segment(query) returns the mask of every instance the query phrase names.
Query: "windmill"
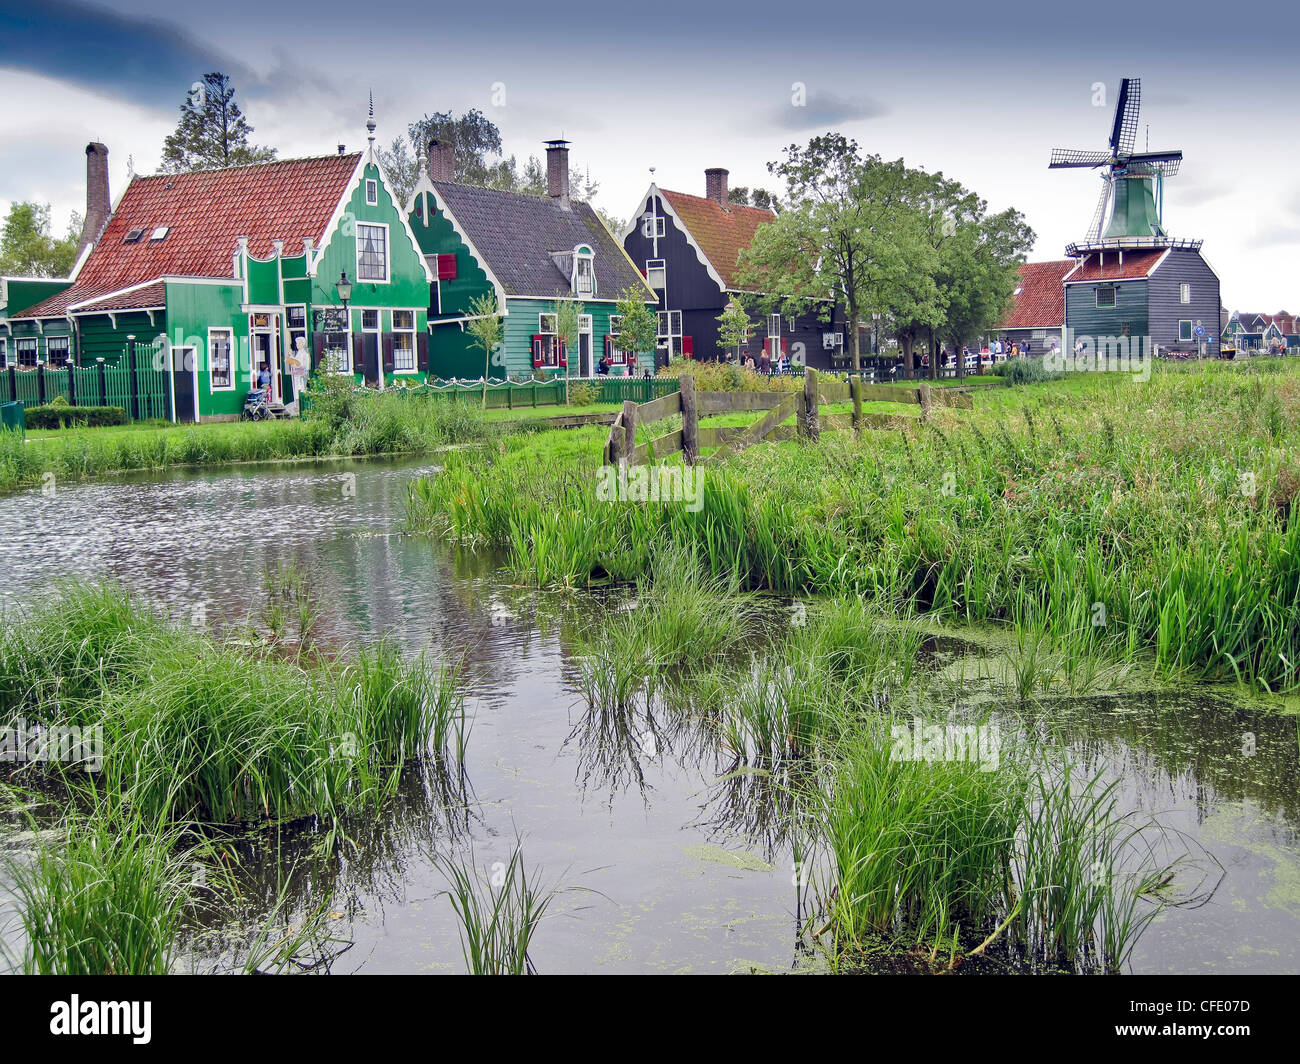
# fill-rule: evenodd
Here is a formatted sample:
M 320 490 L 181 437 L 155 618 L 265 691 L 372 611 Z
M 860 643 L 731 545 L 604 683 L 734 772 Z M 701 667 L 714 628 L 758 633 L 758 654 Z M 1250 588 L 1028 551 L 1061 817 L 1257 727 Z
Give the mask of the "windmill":
M 1107 151 L 1053 149 L 1049 168 L 1102 168 L 1103 189 L 1090 223 L 1085 245 L 1099 245 L 1111 241 L 1131 246 L 1136 242 L 1156 244 L 1168 237 L 1162 224 L 1163 177 L 1177 173 L 1182 159 L 1182 150 L 1134 152 L 1134 143 L 1139 128 L 1140 78 L 1124 78 L 1121 83 Z

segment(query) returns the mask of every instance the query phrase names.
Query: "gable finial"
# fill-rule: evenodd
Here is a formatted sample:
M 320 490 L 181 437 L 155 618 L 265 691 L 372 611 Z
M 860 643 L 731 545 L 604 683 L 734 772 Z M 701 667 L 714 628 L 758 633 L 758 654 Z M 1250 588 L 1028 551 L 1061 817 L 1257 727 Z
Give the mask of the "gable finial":
M 369 116 L 366 125 L 368 132 L 368 140 L 373 149 L 375 138 L 376 123 L 374 117 L 373 90 L 369 94 Z

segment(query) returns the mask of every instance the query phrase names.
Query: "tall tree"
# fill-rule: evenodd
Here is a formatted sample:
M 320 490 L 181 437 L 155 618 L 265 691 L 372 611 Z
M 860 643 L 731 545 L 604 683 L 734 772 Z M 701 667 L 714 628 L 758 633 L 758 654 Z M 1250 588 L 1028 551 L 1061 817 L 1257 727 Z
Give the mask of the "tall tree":
M 63 278 L 67 277 L 74 265 L 82 226 L 82 217 L 74 211 L 67 233 L 62 239 L 52 237 L 50 205 L 32 202 L 15 202 L 11 206 L 0 234 L 0 275 Z
M 271 161 L 277 156 L 274 148 L 250 145 L 249 140 L 254 130 L 248 123 L 235 99 L 235 89 L 228 76 L 219 72 L 206 73 L 193 87 L 180 107 L 181 117 L 175 130 L 164 140 L 161 170 L 167 172 L 207 169 Z
M 787 314 L 814 312 L 825 322 L 839 299 L 845 303 L 855 373 L 862 367 L 858 324 L 874 312 L 895 316 L 909 316 L 935 299 L 929 251 L 921 239 L 923 215 L 919 207 L 916 175 L 899 160 L 888 162 L 875 155 L 861 155 L 857 143 L 835 132 L 812 138 L 805 147 L 789 145 L 783 161 L 769 164 L 769 171 L 786 182 L 785 207 L 772 224 L 759 227 L 751 247 L 742 253 L 738 282 L 760 294 L 753 299 L 760 312 L 778 309 Z

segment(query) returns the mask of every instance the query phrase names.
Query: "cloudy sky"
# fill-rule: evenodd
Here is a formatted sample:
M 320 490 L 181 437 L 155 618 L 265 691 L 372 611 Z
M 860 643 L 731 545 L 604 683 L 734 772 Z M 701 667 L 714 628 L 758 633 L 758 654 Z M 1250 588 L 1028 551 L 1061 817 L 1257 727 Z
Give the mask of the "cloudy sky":
M 1020 208 L 1038 234 L 1035 258 L 1060 257 L 1065 242 L 1082 237 L 1101 186 L 1093 171 L 1047 171 L 1052 147 L 1105 148 L 1119 78 L 1142 77 L 1144 130 L 1137 143 L 1185 151 L 1183 170 L 1166 184 L 1165 222 L 1173 235 L 1202 237 L 1229 308 L 1300 311 L 1300 165 L 1290 128 L 1300 73 L 1289 58 L 1300 24 L 1296 8 L 1250 0 L 1224 5 L 1200 0 L 1122 6 L 994 0 L 879 5 L 861 0 L 752 1 L 723 7 L 690 0 L 576 5 L 494 0 L 445 7 L 436 1 L 241 0 L 202 5 L 160 0 L 119 0 L 112 8 L 80 3 L 0 0 L 0 207 L 29 198 L 51 203 L 58 228 L 84 203 L 84 146 L 93 139 L 109 145 L 114 197 L 125 181 L 129 158 L 138 173 L 152 172 L 189 86 L 206 70 L 231 74 L 258 141 L 288 157 L 332 152 L 337 144 L 364 145 L 367 92 L 374 91 L 380 141 L 386 142 L 426 111 L 480 108 L 501 128 L 507 151 L 525 158 L 557 135 L 573 141 L 573 159 L 601 183 L 597 203 L 626 218 L 651 176 L 664 187 L 703 194 L 705 167 L 727 166 L 733 185 L 771 184 L 765 166 L 785 145 L 835 127 L 869 150 L 959 178 L 997 208 Z M 795 84 L 804 85 L 805 106 L 794 106 Z M 1097 82 L 1106 84 L 1105 103 L 1097 106 Z

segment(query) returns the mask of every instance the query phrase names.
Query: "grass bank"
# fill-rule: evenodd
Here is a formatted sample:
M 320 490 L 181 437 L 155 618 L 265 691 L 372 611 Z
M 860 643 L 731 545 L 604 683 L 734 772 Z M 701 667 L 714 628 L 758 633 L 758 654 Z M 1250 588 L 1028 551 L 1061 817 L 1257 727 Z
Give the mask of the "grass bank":
M 550 586 L 633 580 L 651 570 L 652 550 L 665 543 L 698 547 L 711 574 L 736 579 L 740 587 L 787 593 L 859 594 L 945 618 L 1016 625 L 1089 652 L 1102 648 L 1127 657 L 1149 652 L 1161 667 L 1288 691 L 1300 688 L 1300 526 L 1294 501 L 1300 486 L 1300 367 L 1210 365 L 1157 371 L 1148 383 L 1114 373 L 982 393 L 974 411 L 936 410 L 932 419 L 903 431 L 824 434 L 821 444 L 764 444 L 704 470 L 702 504 L 602 501 L 596 492 L 601 430 L 517 439 L 490 453 L 454 455 L 442 474 L 412 484 L 410 526 L 500 551 L 518 577 Z

